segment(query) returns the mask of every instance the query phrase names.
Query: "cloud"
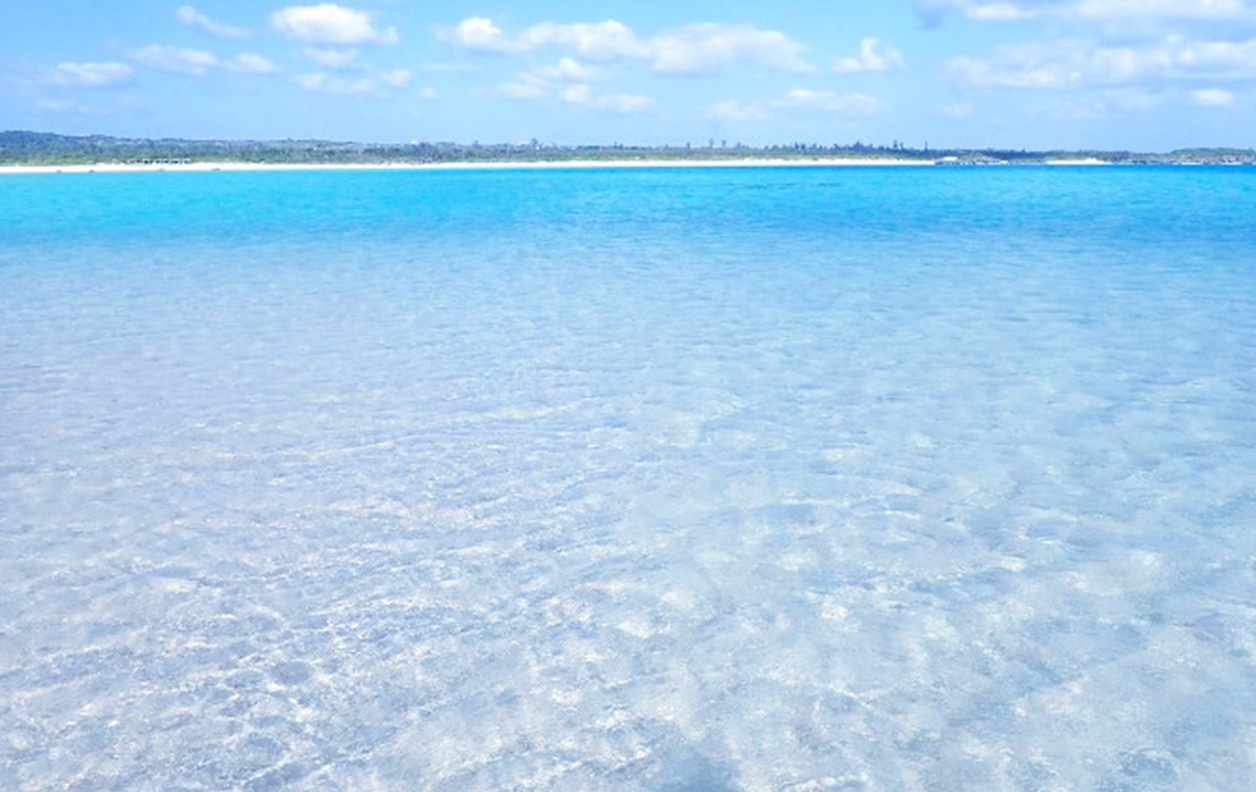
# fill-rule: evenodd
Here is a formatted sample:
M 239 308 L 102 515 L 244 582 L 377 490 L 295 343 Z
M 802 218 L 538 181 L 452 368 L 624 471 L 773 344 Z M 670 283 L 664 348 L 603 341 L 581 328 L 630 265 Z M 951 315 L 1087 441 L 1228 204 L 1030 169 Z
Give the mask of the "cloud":
M 929 24 L 937 24 L 947 16 L 958 15 L 975 21 L 1000 22 L 1039 18 L 1079 22 L 1101 22 L 1117 28 L 1130 29 L 1154 27 L 1161 23 L 1204 22 L 1256 23 L 1256 4 L 1249 0 L 915 0 L 916 11 Z
M 620 58 L 644 58 L 649 56 L 648 46 L 639 40 L 630 28 L 615 20 L 596 23 L 555 24 L 547 21 L 530 27 L 513 37 L 509 37 L 488 18 L 473 17 L 464 20 L 450 33 L 444 36 L 447 40 L 466 49 L 502 53 L 521 53 L 548 47 L 567 47 L 584 57 L 601 60 Z
M 1064 10 L 1066 14 L 1084 19 L 1113 19 L 1126 21 L 1134 19 L 1175 20 L 1250 20 L 1256 16 L 1256 10 L 1250 0 L 1079 0 L 1067 5 Z
M 550 91 L 550 84 L 530 73 L 518 74 L 514 80 L 500 86 L 500 90 L 509 97 L 524 100 L 539 99 L 548 95 Z
M 1234 105 L 1235 97 L 1232 92 L 1222 89 L 1211 88 L 1209 89 L 1199 89 L 1190 92 L 1190 99 L 1193 104 L 1202 107 L 1228 107 Z
M 42 110 L 54 112 L 85 112 L 85 108 L 77 103 L 64 99 L 54 99 L 44 98 L 36 101 L 36 106 Z
M 62 62 L 40 76 L 39 82 L 50 85 L 69 87 L 100 87 L 116 84 L 127 80 L 133 75 L 133 68 L 125 63 L 113 62 Z
M 1249 81 L 1256 78 L 1256 38 L 1240 42 L 1190 41 L 1176 34 L 1154 42 L 1134 45 L 1103 46 L 1091 41 L 1073 39 L 1000 46 L 990 59 L 959 57 L 948 61 L 949 71 L 963 86 L 978 88 L 1068 89 L 1090 86 L 1110 86 L 1170 83 L 1199 80 Z
M 419 70 L 429 73 L 454 74 L 462 74 L 471 73 L 477 71 L 477 67 L 468 63 L 436 61 L 424 62 L 419 66 Z
M 326 68 L 337 69 L 347 68 L 356 61 L 358 54 L 356 49 L 323 48 L 317 47 L 307 47 L 302 51 L 305 56 Z
M 218 38 L 241 38 L 249 36 L 249 32 L 244 29 L 220 23 L 213 20 L 201 13 L 191 5 L 185 5 L 178 8 L 176 15 L 179 20 L 186 25 Z
M 578 81 L 585 82 L 598 79 L 600 75 L 599 69 L 584 65 L 569 57 L 561 57 L 559 61 L 551 66 L 538 67 L 532 70 L 537 77 L 547 80 L 560 81 Z
M 352 80 L 320 72 L 293 75 L 293 81 L 308 91 L 333 94 L 344 95 L 378 93 L 379 85 L 372 79 L 368 77 Z
M 748 121 L 766 120 L 770 117 L 768 113 L 757 106 L 745 104 L 736 100 L 725 100 L 716 103 L 709 108 L 706 114 L 707 118 L 717 120 L 741 122 Z
M 213 53 L 201 50 L 163 45 L 150 45 L 131 52 L 131 57 L 139 64 L 156 70 L 198 77 L 203 77 L 212 71 L 220 68 L 235 72 L 261 74 L 278 72 L 279 68 L 274 62 L 260 55 L 251 53 L 241 53 L 227 60 L 221 60 Z
M 217 57 L 209 52 L 200 50 L 163 45 L 150 45 L 134 51 L 131 55 L 134 60 L 149 68 L 194 76 L 202 76 L 219 64 Z
M 1047 12 L 1054 6 L 1061 5 L 1060 0 L 996 0 L 992 3 L 981 0 L 916 0 L 915 5 L 917 11 L 927 24 L 934 25 L 940 23 L 946 16 L 959 15 L 972 20 L 1001 22 L 1033 18 Z
M 330 3 L 324 3 L 313 6 L 294 6 L 285 8 L 272 14 L 270 20 L 272 27 L 285 35 L 310 44 L 349 45 L 393 45 L 399 41 L 396 29 L 392 27 L 382 30 L 376 28 L 370 14 Z
M 946 65 L 950 72 L 963 86 L 981 88 L 1011 88 L 1056 89 L 1077 86 L 1081 81 L 1077 53 L 1039 54 L 1036 47 L 1006 45 L 999 48 L 994 59 L 977 59 L 964 56 L 951 59 Z
M 583 104 L 589 102 L 590 90 L 588 84 L 578 84 L 569 86 L 563 89 L 560 94 L 563 101 L 573 104 Z
M 1210 41 L 1196 42 L 1186 41 L 1178 37 L 1170 37 L 1160 49 L 1171 62 L 1171 68 L 1179 73 L 1210 79 L 1228 79 L 1244 81 L 1256 78 L 1256 38 L 1238 42 L 1226 41 Z
M 840 94 L 829 91 L 817 91 L 809 89 L 795 89 L 772 103 L 776 107 L 815 110 L 846 115 L 869 115 L 881 109 L 881 103 L 873 97 L 862 93 Z
M 601 109 L 607 109 L 620 114 L 636 114 L 648 109 L 652 104 L 652 100 L 642 95 L 620 93 L 600 95 L 593 94 L 587 84 L 575 84 L 563 89 L 560 96 L 563 101 L 570 104 Z
M 514 43 L 506 38 L 502 31 L 493 24 L 489 18 L 472 17 L 464 20 L 453 30 L 442 35 L 442 37 L 466 49 L 494 52 L 506 52 L 519 49 Z
M 403 69 L 399 69 L 379 73 L 376 78 L 384 85 L 395 88 L 402 88 L 408 86 L 412 80 L 412 74 L 409 70 Z
M 569 24 L 541 23 L 525 30 L 517 40 L 516 46 L 526 51 L 553 46 L 568 46 L 581 56 L 597 60 L 647 57 L 647 46 L 639 41 L 631 29 L 617 21 L 609 20 L 601 23 L 579 23 Z
M 965 4 L 965 14 L 970 18 L 983 21 L 1008 21 L 1028 19 L 1041 15 L 1039 10 L 1025 5 L 1013 2 L 996 2 L 990 3 L 970 2 Z
M 591 106 L 610 110 L 617 113 L 626 115 L 637 114 L 649 109 L 653 103 L 649 97 L 643 95 L 622 93 L 616 93 L 592 97 Z
M 1061 101 L 1054 101 L 1030 108 L 1029 113 L 1034 116 L 1047 119 L 1053 122 L 1079 122 L 1100 120 L 1108 116 L 1112 110 L 1103 100 L 1084 98 L 1069 98 Z
M 229 70 L 250 73 L 274 73 L 279 71 L 278 67 L 270 60 L 262 56 L 249 53 L 241 53 L 224 64 Z
M 864 72 L 881 72 L 903 67 L 903 60 L 899 51 L 893 48 L 889 48 L 882 54 L 877 51 L 879 41 L 875 36 L 862 39 L 859 56 L 853 57 L 846 57 L 835 60 L 833 64 L 833 71 L 840 74 Z
M 95 117 L 110 116 L 116 108 L 87 104 L 62 97 L 43 97 L 35 100 L 36 107 L 45 111 L 62 114 L 75 114 L 83 116 Z
M 1030 108 L 1031 114 L 1051 120 L 1068 122 L 1101 120 L 1116 114 L 1121 115 L 1150 112 L 1161 106 L 1167 94 L 1138 88 L 1105 89 L 1100 95 L 1053 94 L 1051 100 Z
M 404 68 L 356 78 L 350 78 L 322 72 L 299 74 L 293 76 L 293 81 L 308 91 L 338 95 L 370 95 L 383 96 L 387 94 L 389 89 L 397 89 L 407 87 L 412 82 L 412 73 Z
M 802 72 L 811 68 L 802 58 L 803 46 L 782 33 L 746 25 L 699 23 L 664 32 L 648 39 L 639 38 L 630 28 L 615 20 L 593 23 L 561 24 L 546 22 L 532 26 L 513 36 L 508 35 L 487 18 L 473 17 L 464 20 L 454 29 L 443 34 L 445 40 L 468 50 L 501 53 L 524 53 L 546 48 L 565 48 L 584 58 L 596 61 L 625 60 L 646 63 L 654 72 L 677 75 L 697 74 L 725 70 L 740 62 L 753 63 L 775 71 Z
M 781 32 L 760 29 L 749 25 L 728 25 L 702 22 L 651 38 L 652 56 L 651 70 L 667 74 L 695 74 L 726 70 L 737 62 L 746 61 L 777 71 L 792 72 L 805 72 L 812 68 L 801 58 L 804 47 Z
M 971 117 L 973 115 L 974 109 L 970 103 L 964 102 L 953 102 L 938 106 L 936 109 L 937 114 L 944 118 L 952 120 L 959 120 Z
M 536 100 L 554 97 L 567 104 L 598 109 L 604 109 L 623 114 L 639 113 L 651 107 L 653 103 L 649 97 L 637 94 L 620 93 L 596 94 L 584 78 L 596 78 L 598 72 L 571 59 L 564 58 L 553 66 L 536 68 L 516 75 L 514 80 L 498 87 L 502 93 L 513 98 L 523 100 Z
M 535 66 L 526 71 L 516 74 L 510 82 L 500 86 L 500 90 L 507 95 L 519 99 L 538 99 L 552 94 L 556 84 L 586 83 L 600 78 L 601 74 L 598 69 L 583 64 L 569 57 L 562 57 L 557 63 L 547 66 Z
M 1162 93 L 1136 87 L 1106 89 L 1104 93 L 1105 105 L 1115 111 L 1124 113 L 1135 112 L 1148 112 L 1156 109 L 1161 103 Z

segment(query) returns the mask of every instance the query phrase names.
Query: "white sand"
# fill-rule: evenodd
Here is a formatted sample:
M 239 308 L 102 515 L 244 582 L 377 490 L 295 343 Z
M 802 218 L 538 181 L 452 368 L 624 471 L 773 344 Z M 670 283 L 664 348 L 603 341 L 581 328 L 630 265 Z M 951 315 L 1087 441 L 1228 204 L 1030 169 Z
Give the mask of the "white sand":
M 0 174 L 158 172 L 258 171 L 267 170 L 425 170 L 448 169 L 559 169 L 598 168 L 699 167 L 853 166 L 883 166 L 934 165 L 932 160 L 882 159 L 769 159 L 748 158 L 722 160 L 654 160 L 650 159 L 593 161 L 589 160 L 526 162 L 458 162 L 421 164 L 399 163 L 361 164 L 281 164 L 200 162 L 180 164 L 119 164 L 105 163 L 90 165 L 33 166 L 26 165 L 0 166 Z

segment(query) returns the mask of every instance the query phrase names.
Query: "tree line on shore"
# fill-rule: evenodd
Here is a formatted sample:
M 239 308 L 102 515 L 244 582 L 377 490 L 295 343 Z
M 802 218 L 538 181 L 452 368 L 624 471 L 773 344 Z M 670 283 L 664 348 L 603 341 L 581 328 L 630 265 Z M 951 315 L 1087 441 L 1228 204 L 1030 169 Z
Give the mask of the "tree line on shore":
M 895 140 L 892 145 L 795 143 L 754 147 L 710 139 L 703 145 L 630 146 L 617 143 L 606 145 L 556 146 L 535 141 L 491 144 L 435 143 L 386 144 L 308 140 L 202 140 L 121 138 L 101 135 L 73 136 L 27 131 L 0 131 L 0 165 L 66 165 L 207 162 L 277 164 L 488 163 L 647 160 L 696 160 L 700 161 L 897 159 L 962 164 L 1035 164 L 1049 161 L 1094 160 L 1117 164 L 1256 164 L 1256 150 L 1228 148 L 1197 148 L 1158 153 L 1119 151 L 1039 151 L 988 149 L 937 149 L 908 147 Z

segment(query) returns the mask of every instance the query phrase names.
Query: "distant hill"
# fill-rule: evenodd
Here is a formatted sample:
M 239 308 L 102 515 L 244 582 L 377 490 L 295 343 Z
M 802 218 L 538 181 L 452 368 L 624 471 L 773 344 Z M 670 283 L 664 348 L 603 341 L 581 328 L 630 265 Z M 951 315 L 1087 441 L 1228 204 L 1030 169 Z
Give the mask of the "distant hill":
M 1095 161 L 1118 164 L 1256 164 L 1256 150 L 1227 148 L 1191 148 L 1162 153 L 1137 153 L 1125 151 L 1039 151 L 984 149 L 913 149 L 895 143 L 891 146 L 856 144 L 825 146 L 799 143 L 759 147 L 735 145 L 671 146 L 645 147 L 620 145 L 554 146 L 533 142 L 509 144 L 469 144 L 447 143 L 379 144 L 314 140 L 204 140 L 120 138 L 100 135 L 72 136 L 26 131 L 0 131 L 0 165 L 82 165 L 103 163 L 190 162 L 329 164 L 610 161 L 615 160 L 677 160 L 728 161 L 752 159 L 891 159 L 929 161 L 947 164 L 1039 164 L 1048 162 Z

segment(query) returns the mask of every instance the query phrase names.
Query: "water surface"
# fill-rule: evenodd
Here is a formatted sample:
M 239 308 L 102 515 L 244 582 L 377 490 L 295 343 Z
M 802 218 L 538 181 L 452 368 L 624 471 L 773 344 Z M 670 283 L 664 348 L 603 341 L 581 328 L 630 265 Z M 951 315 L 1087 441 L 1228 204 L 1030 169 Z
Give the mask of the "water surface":
M 1245 789 L 1256 774 L 1256 170 L 1232 168 L 889 168 L 60 174 L 0 178 L 0 786 L 13 789 L 866 790 Z

